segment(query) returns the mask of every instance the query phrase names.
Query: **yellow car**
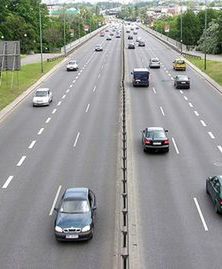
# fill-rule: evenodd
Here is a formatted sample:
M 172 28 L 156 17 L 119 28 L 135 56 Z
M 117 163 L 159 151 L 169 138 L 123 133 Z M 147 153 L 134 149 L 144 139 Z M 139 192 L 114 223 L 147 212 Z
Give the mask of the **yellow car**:
M 179 58 L 177 59 L 173 62 L 173 66 L 174 70 L 180 70 L 185 71 L 186 69 L 186 62 L 182 59 Z

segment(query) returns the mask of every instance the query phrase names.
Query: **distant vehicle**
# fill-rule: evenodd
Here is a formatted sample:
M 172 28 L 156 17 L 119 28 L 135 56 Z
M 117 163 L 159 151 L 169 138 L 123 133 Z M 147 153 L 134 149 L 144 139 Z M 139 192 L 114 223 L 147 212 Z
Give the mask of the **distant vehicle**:
M 185 71 L 186 69 L 186 64 L 185 60 L 178 58 L 179 59 L 175 59 L 174 63 L 173 61 L 173 66 L 174 70 L 178 70 Z
M 168 152 L 169 150 L 169 141 L 166 134 L 168 131 L 161 127 L 149 127 L 142 131 L 142 143 L 144 151 L 144 152 L 153 151 L 161 151 Z
M 104 37 L 105 35 L 105 33 L 104 32 L 100 32 L 100 37 Z
M 132 42 L 128 44 L 128 49 L 135 49 L 135 44 Z
M 133 79 L 132 82 L 134 87 L 137 86 L 144 86 L 148 87 L 149 85 L 149 74 L 150 74 L 148 69 L 146 68 L 135 68 L 131 74 L 133 75 Z
M 128 35 L 128 40 L 132 40 L 133 38 L 133 36 L 132 35 Z
M 216 213 L 222 213 L 222 176 L 220 175 L 216 176 L 212 176 L 207 178 L 206 183 L 206 191 L 207 193 L 210 197 L 213 202 L 214 206 L 214 209 Z
M 137 35 L 137 31 L 134 31 L 133 34 L 136 35 Z
M 97 44 L 95 48 L 95 51 L 103 51 L 103 48 L 101 44 Z
M 156 57 L 152 58 L 151 58 L 149 63 L 149 67 L 152 68 L 160 68 L 160 60 Z
M 130 33 L 130 29 L 128 29 L 127 28 L 126 33 Z
M 114 33 L 112 32 L 110 32 L 110 36 L 114 36 Z
M 107 40 L 111 40 L 112 39 L 110 35 L 108 35 L 106 39 Z
M 105 29 L 105 32 L 109 32 L 109 29 Z
M 188 76 L 186 75 L 177 75 L 174 80 L 174 86 L 176 89 L 181 88 L 190 89 L 190 80 Z
M 49 89 L 50 88 L 41 88 L 37 89 L 33 98 L 33 106 L 47 106 L 51 103 L 53 98 L 52 93 Z
M 138 30 L 139 28 L 137 25 L 135 29 Z
M 120 38 L 121 36 L 119 32 L 116 33 L 116 38 Z
M 66 70 L 69 71 L 77 71 L 78 70 L 78 66 L 77 61 L 73 60 L 69 61 L 66 67 Z
M 142 40 L 142 38 L 138 36 L 136 38 L 136 42 L 138 42 Z
M 145 42 L 141 40 L 138 42 L 138 46 L 141 47 L 145 47 Z
M 62 241 L 73 241 L 88 240 L 93 237 L 95 216 L 96 210 L 96 198 L 94 193 L 90 189 L 86 188 L 68 188 L 63 194 L 59 204 L 58 208 L 55 208 L 56 214 L 54 226 L 54 230 L 56 239 Z

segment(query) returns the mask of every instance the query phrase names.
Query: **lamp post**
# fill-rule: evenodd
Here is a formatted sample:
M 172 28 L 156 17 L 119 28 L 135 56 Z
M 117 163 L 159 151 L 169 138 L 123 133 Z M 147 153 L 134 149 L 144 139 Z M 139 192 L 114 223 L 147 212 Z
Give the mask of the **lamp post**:
M 39 5 L 39 32 L 40 42 L 40 46 L 41 62 L 41 73 L 42 73 L 44 72 L 43 67 L 43 51 L 42 36 L 42 21 L 41 12 L 40 3 Z
M 206 47 L 207 39 L 206 41 L 207 32 L 206 34 L 207 28 L 207 0 L 205 0 L 205 23 L 204 38 L 204 70 L 206 70 L 206 52 L 207 46 Z
M 64 47 L 64 53 L 66 57 L 66 22 L 65 9 L 65 5 L 63 6 L 64 10 L 64 22 L 63 20 L 64 26 L 63 33 Z
M 181 50 L 181 56 L 182 54 L 182 49 L 183 35 L 182 28 L 183 28 L 182 13 L 182 2 L 181 5 L 181 9 L 180 24 L 180 36 Z

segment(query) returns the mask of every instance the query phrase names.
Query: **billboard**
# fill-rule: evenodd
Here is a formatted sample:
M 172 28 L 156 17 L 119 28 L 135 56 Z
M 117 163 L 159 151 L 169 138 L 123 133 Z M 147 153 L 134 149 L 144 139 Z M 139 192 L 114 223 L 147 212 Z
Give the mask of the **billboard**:
M 8 70 L 12 71 L 16 70 L 20 70 L 21 66 L 20 51 L 20 41 L 0 41 L 0 72 L 3 71 L 8 71 Z

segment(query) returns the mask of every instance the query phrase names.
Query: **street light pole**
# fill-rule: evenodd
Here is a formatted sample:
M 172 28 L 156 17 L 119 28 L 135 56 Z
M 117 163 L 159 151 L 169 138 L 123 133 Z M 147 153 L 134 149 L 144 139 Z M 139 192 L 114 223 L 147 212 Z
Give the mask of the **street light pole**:
M 182 13 L 182 2 L 181 5 L 181 9 L 180 24 L 180 36 L 181 50 L 181 56 L 182 54 L 182 49 L 183 35 L 182 28 L 183 28 Z
M 41 14 L 40 3 L 39 6 L 39 29 L 40 45 L 41 61 L 41 73 L 42 73 L 44 72 L 43 67 L 43 51 L 42 36 L 42 19 Z
M 64 53 L 66 57 L 66 23 L 65 10 L 65 4 L 64 6 L 64 29 L 63 33 L 64 37 Z
M 206 44 L 207 40 L 206 41 L 207 32 L 206 34 L 207 28 L 207 0 L 205 0 L 205 23 L 204 38 L 204 70 L 206 70 L 206 48 L 207 50 L 206 46 L 207 48 Z

